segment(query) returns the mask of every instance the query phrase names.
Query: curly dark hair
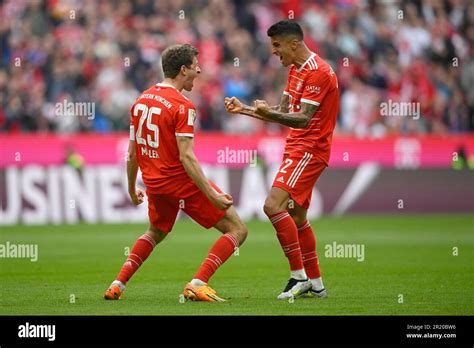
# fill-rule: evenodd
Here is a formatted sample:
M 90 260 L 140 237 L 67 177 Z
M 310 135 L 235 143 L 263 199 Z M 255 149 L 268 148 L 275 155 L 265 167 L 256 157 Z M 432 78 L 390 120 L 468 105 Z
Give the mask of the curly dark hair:
M 181 45 L 174 45 L 169 47 L 165 49 L 162 55 L 162 66 L 165 78 L 175 78 L 178 74 L 182 66 L 191 67 L 194 57 L 198 56 L 199 52 L 196 48 L 188 44 Z

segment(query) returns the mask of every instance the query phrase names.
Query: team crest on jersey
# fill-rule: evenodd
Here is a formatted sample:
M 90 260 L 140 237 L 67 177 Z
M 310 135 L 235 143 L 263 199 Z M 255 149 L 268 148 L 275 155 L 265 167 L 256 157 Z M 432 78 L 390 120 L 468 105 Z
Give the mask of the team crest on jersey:
M 302 82 L 300 81 L 299 81 L 296 86 L 296 90 L 299 91 L 300 90 L 302 86 Z
M 313 86 L 310 85 L 306 86 L 305 90 L 308 92 L 318 94 L 320 93 L 320 88 L 321 90 L 320 86 Z
M 189 109 L 188 112 L 188 125 L 190 126 L 194 126 L 194 122 L 196 117 L 196 111 L 193 109 Z

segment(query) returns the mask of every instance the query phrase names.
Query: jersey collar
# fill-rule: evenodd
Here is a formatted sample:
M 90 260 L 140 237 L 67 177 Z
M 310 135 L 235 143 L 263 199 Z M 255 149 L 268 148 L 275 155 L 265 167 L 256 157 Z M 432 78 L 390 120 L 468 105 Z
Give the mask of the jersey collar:
M 311 54 L 309 58 L 299 67 L 301 68 L 296 69 L 299 73 L 309 61 L 310 60 L 317 55 L 313 52 L 311 52 Z
M 177 91 L 176 87 L 170 84 L 162 83 L 158 83 L 154 86 L 161 87 L 167 87 L 175 89 L 176 91 L 177 92 L 187 100 L 189 99 L 178 90 Z
M 177 90 L 176 87 L 170 84 L 162 83 L 157 83 L 156 86 L 163 87 L 169 87 L 173 88 Z

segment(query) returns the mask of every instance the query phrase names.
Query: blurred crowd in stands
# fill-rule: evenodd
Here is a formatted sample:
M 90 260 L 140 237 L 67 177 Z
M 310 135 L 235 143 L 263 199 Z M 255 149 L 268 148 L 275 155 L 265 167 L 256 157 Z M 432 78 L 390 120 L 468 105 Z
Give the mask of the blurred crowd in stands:
M 160 56 L 166 46 L 177 43 L 191 43 L 200 50 L 199 59 L 202 71 L 193 91 L 187 94 L 198 107 L 199 131 L 222 131 L 230 133 L 282 132 L 282 127 L 241 116 L 233 116 L 225 113 L 223 102 L 224 96 L 236 96 L 249 104 L 255 99 L 265 99 L 272 105 L 277 105 L 286 82 L 287 69 L 282 67 L 278 58 L 271 56 L 267 27 L 281 19 L 295 19 L 303 26 L 307 46 L 330 63 L 338 74 L 341 97 L 337 132 L 366 137 L 381 137 L 388 134 L 455 133 L 474 131 L 474 2 L 468 0 L 371 1 L 367 0 L 301 1 L 288 0 L 256 1 L 224 0 L 109 0 L 7 0 L 0 3 L 0 132 L 101 132 L 128 131 L 129 109 L 140 92 L 162 79 Z M 421 117 L 381 116 L 381 103 L 388 102 L 420 103 Z M 58 113 L 58 103 L 94 103 L 94 117 L 72 113 Z

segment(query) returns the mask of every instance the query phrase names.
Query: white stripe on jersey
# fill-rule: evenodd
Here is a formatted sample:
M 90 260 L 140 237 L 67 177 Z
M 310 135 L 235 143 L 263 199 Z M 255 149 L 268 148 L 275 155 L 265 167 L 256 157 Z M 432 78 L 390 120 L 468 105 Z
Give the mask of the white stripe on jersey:
M 301 97 L 300 102 L 302 102 L 310 104 L 317 106 L 318 106 L 321 104 L 319 103 L 318 102 L 303 98 L 302 99 Z
M 301 81 L 305 81 L 304 80 L 297 77 L 293 75 L 291 75 L 291 77 Z
M 310 60 L 315 57 L 315 53 L 313 52 L 311 52 L 311 54 L 309 58 L 295 71 L 300 72 L 301 72 L 301 71 Z
M 298 148 L 305 147 L 310 148 L 314 147 L 314 142 L 304 142 L 300 140 L 302 139 L 298 139 L 297 138 L 298 142 L 297 144 L 291 144 L 291 146 L 298 146 Z M 293 140 L 296 138 L 290 138 Z
M 295 90 L 290 89 L 290 92 L 301 94 L 304 92 L 293 91 Z
M 318 69 L 318 67 L 315 57 L 314 57 L 307 63 L 310 65 L 311 69 L 316 70 Z

